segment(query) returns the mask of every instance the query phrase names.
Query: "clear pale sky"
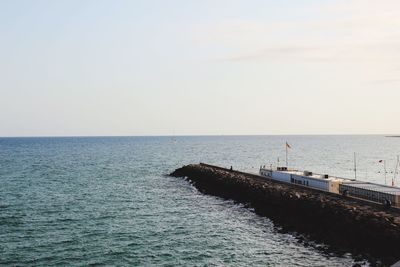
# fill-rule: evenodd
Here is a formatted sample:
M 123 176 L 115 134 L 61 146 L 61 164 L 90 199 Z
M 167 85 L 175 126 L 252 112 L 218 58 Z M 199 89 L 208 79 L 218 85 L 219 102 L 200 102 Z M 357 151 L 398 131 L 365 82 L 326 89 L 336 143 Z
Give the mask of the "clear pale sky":
M 273 0 L 245 1 L 226 0 L 176 1 L 153 0 L 133 1 L 79 1 L 1 0 L 0 8 L 0 136 L 136 135 L 271 134 L 400 134 L 400 0 L 379 1 L 359 0 L 329 1 Z

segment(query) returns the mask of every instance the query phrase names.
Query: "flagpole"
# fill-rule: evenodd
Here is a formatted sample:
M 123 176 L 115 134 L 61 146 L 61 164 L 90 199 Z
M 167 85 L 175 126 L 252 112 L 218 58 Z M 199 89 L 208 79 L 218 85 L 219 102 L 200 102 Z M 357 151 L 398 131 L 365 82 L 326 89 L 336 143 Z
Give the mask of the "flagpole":
M 286 167 L 288 167 L 288 145 L 287 141 L 285 145 L 286 151 Z
M 384 171 L 385 185 L 387 185 L 387 179 L 386 164 L 386 160 L 384 160 Z

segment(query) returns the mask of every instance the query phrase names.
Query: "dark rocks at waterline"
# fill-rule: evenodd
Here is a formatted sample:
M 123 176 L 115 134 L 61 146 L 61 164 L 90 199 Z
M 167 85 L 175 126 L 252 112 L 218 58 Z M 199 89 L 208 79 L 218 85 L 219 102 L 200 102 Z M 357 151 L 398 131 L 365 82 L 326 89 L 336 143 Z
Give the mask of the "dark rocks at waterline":
M 381 206 L 368 205 L 342 196 L 270 180 L 254 175 L 203 164 L 195 164 L 185 166 L 174 171 L 171 175 L 177 177 L 187 177 L 200 192 L 214 195 L 250 204 L 258 214 L 267 216 L 286 231 L 294 231 L 307 236 L 311 240 L 326 244 L 336 251 L 345 253 L 349 251 L 356 255 L 362 254 L 371 259 L 377 259 L 385 265 L 391 264 L 400 259 L 400 213 L 394 210 L 386 210 Z

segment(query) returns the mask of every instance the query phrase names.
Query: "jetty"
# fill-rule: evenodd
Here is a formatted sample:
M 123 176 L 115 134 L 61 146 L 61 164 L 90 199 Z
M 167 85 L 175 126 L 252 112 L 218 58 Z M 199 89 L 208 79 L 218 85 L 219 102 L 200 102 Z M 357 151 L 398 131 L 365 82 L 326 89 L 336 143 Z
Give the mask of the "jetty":
M 378 260 L 378 265 L 390 266 L 400 259 L 400 209 L 385 206 L 341 195 L 277 181 L 255 174 L 238 171 L 232 169 L 201 163 L 184 166 L 174 171 L 170 176 L 183 177 L 191 182 L 200 192 L 233 200 L 250 205 L 258 214 L 269 217 L 283 232 L 294 232 L 305 236 L 307 240 L 324 244 L 336 251 L 345 253 L 350 251 L 355 256 L 359 255 L 370 260 Z

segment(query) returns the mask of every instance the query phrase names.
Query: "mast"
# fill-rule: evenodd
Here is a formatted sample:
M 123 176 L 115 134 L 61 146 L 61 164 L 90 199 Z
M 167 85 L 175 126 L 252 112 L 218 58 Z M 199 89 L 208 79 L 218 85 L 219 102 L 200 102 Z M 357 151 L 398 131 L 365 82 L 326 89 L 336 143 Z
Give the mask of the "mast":
M 357 180 L 357 169 L 356 156 L 356 152 L 354 152 L 354 166 L 355 180 Z
M 400 159 L 400 156 L 397 156 L 397 160 L 396 167 L 394 172 L 394 176 L 392 180 L 392 186 L 394 186 L 394 181 L 398 172 L 399 163 Z

